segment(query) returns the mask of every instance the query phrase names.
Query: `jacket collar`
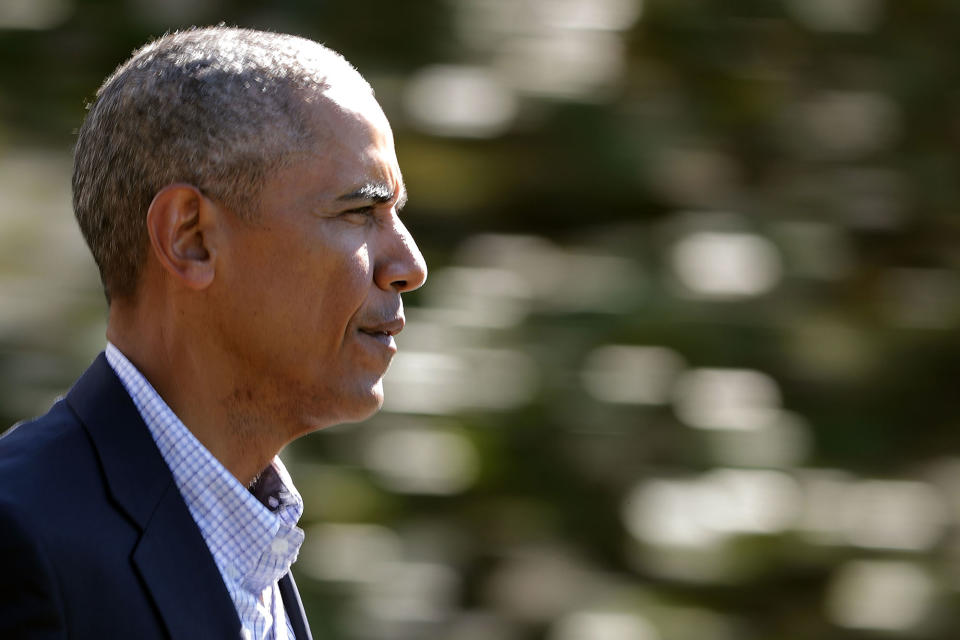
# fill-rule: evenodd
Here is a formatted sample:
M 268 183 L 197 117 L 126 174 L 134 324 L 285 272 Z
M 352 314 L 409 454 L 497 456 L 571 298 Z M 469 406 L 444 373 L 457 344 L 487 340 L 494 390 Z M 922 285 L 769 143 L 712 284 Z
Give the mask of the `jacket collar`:
M 102 353 L 68 393 L 66 400 L 83 424 L 91 439 L 99 457 L 110 493 L 117 504 L 141 530 L 142 534 L 132 559 L 174 640 L 200 638 L 238 638 L 240 631 L 240 621 L 214 561 L 174 482 L 172 477 L 147 428 L 122 384 Z

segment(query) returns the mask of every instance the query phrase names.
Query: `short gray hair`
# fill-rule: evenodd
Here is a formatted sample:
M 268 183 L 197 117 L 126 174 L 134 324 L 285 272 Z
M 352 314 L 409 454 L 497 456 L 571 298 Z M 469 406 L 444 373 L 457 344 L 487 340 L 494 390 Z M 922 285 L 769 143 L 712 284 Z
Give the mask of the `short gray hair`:
M 328 88 L 331 75 L 360 75 L 337 53 L 313 41 L 294 36 L 219 26 L 170 33 L 140 48 L 103 83 L 81 127 L 74 155 L 73 207 L 82 232 L 98 266 L 108 300 L 134 297 L 149 243 L 145 222 L 148 207 L 160 189 L 175 182 L 187 182 L 242 216 L 253 218 L 259 210 L 259 199 L 264 181 L 294 153 L 305 150 L 317 135 L 309 126 L 304 104 Z

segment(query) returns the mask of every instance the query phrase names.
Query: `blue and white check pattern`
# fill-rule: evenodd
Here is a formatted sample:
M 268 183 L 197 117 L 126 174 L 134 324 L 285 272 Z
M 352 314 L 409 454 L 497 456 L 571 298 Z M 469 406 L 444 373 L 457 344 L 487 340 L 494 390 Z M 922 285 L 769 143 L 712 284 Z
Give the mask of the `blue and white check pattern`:
M 245 487 L 201 444 L 130 361 L 113 345 L 108 343 L 105 351 L 107 360 L 119 377 L 149 429 L 180 491 L 210 550 L 241 620 L 243 640 L 286 640 L 295 638 L 286 613 L 277 583 L 295 561 L 305 534 L 296 525 L 303 510 L 303 503 L 280 459 L 276 458 L 259 478 L 255 495 Z

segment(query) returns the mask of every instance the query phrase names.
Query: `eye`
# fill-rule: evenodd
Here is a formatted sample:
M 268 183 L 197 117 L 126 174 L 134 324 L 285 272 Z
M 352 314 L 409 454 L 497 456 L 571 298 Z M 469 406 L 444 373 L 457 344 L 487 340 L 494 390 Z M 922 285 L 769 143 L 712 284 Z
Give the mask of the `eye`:
M 367 205 L 369 206 L 360 207 L 348 210 L 341 213 L 340 215 L 348 220 L 348 221 L 360 224 L 365 223 L 375 214 L 376 208 L 372 205 Z

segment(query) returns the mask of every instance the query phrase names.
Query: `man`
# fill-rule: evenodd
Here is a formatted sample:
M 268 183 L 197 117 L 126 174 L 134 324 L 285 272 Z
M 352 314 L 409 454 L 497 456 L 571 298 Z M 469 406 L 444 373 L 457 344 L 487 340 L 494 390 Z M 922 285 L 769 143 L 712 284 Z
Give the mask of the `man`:
M 367 83 L 342 57 L 316 43 L 290 36 L 219 27 L 169 34 L 139 50 L 103 84 L 79 133 L 73 178 L 75 215 L 99 267 L 109 304 L 106 350 L 47 415 L 12 429 L 0 442 L 0 638 L 17 638 L 297 638 L 311 637 L 289 569 L 304 535 L 296 526 L 303 504 L 276 454 L 293 439 L 331 424 L 366 418 L 382 404 L 382 377 L 396 349 L 393 336 L 404 327 L 401 294 L 424 284 L 425 261 L 397 215 L 406 198 L 389 126 Z

